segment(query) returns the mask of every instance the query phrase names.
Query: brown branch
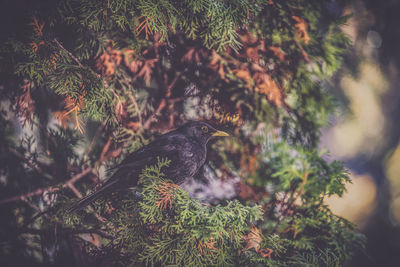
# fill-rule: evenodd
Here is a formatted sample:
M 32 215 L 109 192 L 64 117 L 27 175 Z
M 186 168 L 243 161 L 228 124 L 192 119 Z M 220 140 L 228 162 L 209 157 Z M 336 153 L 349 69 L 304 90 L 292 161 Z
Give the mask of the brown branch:
M 26 204 L 37 212 L 39 213 L 37 214 L 43 214 L 46 218 L 50 218 L 50 216 L 48 214 L 44 213 L 42 213 L 42 212 L 38 207 L 34 205 L 29 201 L 26 198 L 22 200 L 26 203 Z M 27 224 L 25 225 L 27 225 L 31 224 L 29 223 Z
M 310 174 L 308 170 L 306 169 L 304 173 L 302 179 L 301 177 L 302 181 L 298 190 L 294 190 L 292 191 L 289 199 L 285 210 L 282 212 L 286 215 L 290 208 L 297 199 L 302 195 L 304 188 L 305 184 L 307 183 L 307 179 L 309 175 Z
M 298 191 L 298 193 L 297 197 L 301 196 L 301 195 L 303 192 L 304 187 L 307 181 L 308 175 L 309 175 L 309 171 L 307 170 L 306 170 L 302 178 L 302 182 Z
M 179 74 L 176 74 L 174 78 L 168 86 L 167 89 L 166 96 L 165 96 L 167 99 L 170 98 L 170 97 L 172 93 L 172 89 L 175 84 L 176 84 Z
M 106 122 L 103 122 L 100 127 L 99 126 L 90 144 L 88 149 L 83 158 L 83 163 L 85 164 L 87 162 L 89 154 L 93 148 L 93 147 L 98 136 L 102 131 L 105 127 L 106 126 Z
M 69 51 L 55 38 L 53 40 L 57 45 L 57 46 L 68 54 L 80 67 L 84 67 L 83 66 L 79 60 Z
M 110 239 L 111 239 L 115 238 L 111 235 L 99 229 L 62 229 L 61 233 L 68 234 L 97 234 L 105 238 Z M 26 233 L 30 234 L 39 235 L 43 233 L 46 233 L 46 230 L 30 228 L 21 228 L 23 229 L 18 229 L 18 234 L 22 234 Z
M 177 74 L 166 89 L 166 93 L 165 96 L 160 102 L 157 108 L 144 123 L 143 126 L 144 129 L 148 129 L 154 119 L 165 107 L 168 101 L 168 100 L 172 93 L 172 89 L 176 82 L 177 82 L 178 76 Z
M 50 176 L 44 172 L 38 165 L 39 164 L 35 164 L 32 160 L 27 158 L 16 150 L 12 148 L 9 148 L 9 152 L 15 156 L 21 159 L 26 162 L 29 167 L 30 167 L 42 176 L 47 178 Z
M 304 58 L 307 63 L 310 63 L 311 61 L 308 56 L 308 55 L 301 44 L 300 43 L 300 42 L 295 39 L 296 40 L 294 40 L 296 44 L 300 50 Z
M 84 177 L 91 172 L 92 172 L 93 168 L 92 167 L 88 167 L 80 172 L 64 183 L 61 183 L 57 185 L 43 188 L 39 188 L 35 190 L 25 194 L 16 196 L 6 199 L 0 200 L 0 205 L 8 203 L 13 202 L 23 201 L 30 197 L 31 197 L 43 194 L 45 192 L 50 192 L 48 193 L 56 192 L 60 190 L 60 188 L 69 187 L 69 185 L 73 184 L 77 181 Z
M 100 155 L 100 157 L 98 161 L 99 165 L 101 165 L 106 159 L 106 157 L 105 156 L 108 151 L 111 144 L 112 137 L 109 137 L 106 144 L 104 146 Z
M 74 185 L 75 184 L 69 183 L 65 184 L 69 187 L 78 198 L 82 198 L 83 196 L 80 192 Z

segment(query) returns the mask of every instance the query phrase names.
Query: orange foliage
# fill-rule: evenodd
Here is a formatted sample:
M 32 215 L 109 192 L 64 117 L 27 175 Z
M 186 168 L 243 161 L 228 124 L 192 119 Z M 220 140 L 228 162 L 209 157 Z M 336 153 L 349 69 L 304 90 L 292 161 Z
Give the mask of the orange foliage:
M 249 59 L 253 62 L 258 62 L 260 58 L 258 51 L 258 47 L 247 47 L 245 50 L 246 55 L 248 59 Z
M 149 24 L 148 23 L 150 20 L 150 18 L 141 16 L 138 19 L 140 23 L 140 19 L 144 18 L 143 19 L 143 20 L 136 29 L 137 35 L 141 35 L 140 34 L 143 30 L 144 28 L 146 36 L 145 37 L 147 41 L 150 34 L 153 34 L 153 32 Z
M 144 61 L 144 65 L 143 66 L 138 74 L 139 77 L 143 77 L 147 85 L 150 85 L 151 76 L 154 66 L 154 64 L 159 60 L 156 58 L 152 59 L 149 59 Z
M 129 68 L 132 73 L 134 73 L 138 72 L 139 68 L 143 65 L 143 62 L 139 60 L 134 60 L 130 61 L 127 65 L 127 63 L 125 60 L 125 65 Z
M 97 69 L 102 72 L 102 75 L 109 76 L 113 75 L 115 72 L 115 67 L 120 65 L 122 58 L 122 52 L 119 50 L 112 49 L 112 48 L 109 42 L 106 49 L 107 50 L 104 50 L 102 55 L 97 59 L 96 64 Z
M 168 205 L 170 210 L 172 207 L 172 200 L 174 196 L 175 191 L 180 187 L 176 184 L 164 182 L 157 187 L 155 189 L 159 192 L 160 198 L 156 203 L 157 207 L 161 209 L 164 209 L 168 207 Z
M 125 49 L 124 51 L 123 49 L 124 59 L 124 63 L 129 69 L 132 73 L 137 73 L 139 69 L 143 64 L 143 62 L 139 60 L 137 60 L 133 58 L 133 54 L 135 53 L 135 50 L 129 49 Z
M 245 81 L 246 86 L 252 94 L 253 92 L 253 86 L 254 82 L 251 74 L 249 70 L 247 68 L 245 69 L 239 69 L 233 70 L 233 73 L 239 78 Z
M 41 24 L 36 17 L 32 17 L 32 22 L 28 24 L 34 27 L 33 28 L 33 29 L 36 34 L 40 37 L 44 36 L 43 35 L 43 31 L 44 23 Z
M 57 62 L 58 56 L 59 55 L 55 54 L 51 56 L 50 57 L 50 62 L 53 66 L 53 69 L 56 70 L 57 66 Z
M 293 238 L 294 240 L 297 236 L 299 232 L 297 230 L 294 226 L 290 226 L 290 227 L 283 231 L 283 233 L 287 233 L 292 231 L 293 233 Z
M 159 59 L 151 59 L 143 61 L 135 59 L 133 56 L 135 54 L 135 50 L 131 49 L 124 49 L 120 50 L 112 48 L 111 43 L 112 42 L 108 42 L 107 47 L 99 57 L 96 61 L 96 66 L 97 70 L 101 72 L 105 76 L 111 76 L 115 74 L 116 67 L 120 66 L 122 62 L 132 73 L 138 73 L 134 79 L 138 77 L 143 76 L 147 84 L 149 84 L 151 79 L 152 69 L 155 63 Z
M 37 52 L 39 46 L 37 45 L 44 45 L 45 44 L 44 41 L 40 41 L 39 44 L 35 43 L 36 42 L 31 42 L 30 44 L 35 52 Z
M 131 49 L 125 49 L 119 50 L 112 48 L 111 43 L 112 42 L 108 42 L 106 48 L 101 55 L 97 58 L 96 63 L 96 67 L 98 71 L 102 73 L 102 75 L 109 77 L 115 74 L 116 68 L 122 64 L 126 66 L 135 76 L 133 78 L 133 82 L 139 77 L 143 77 L 143 78 L 149 87 L 154 67 L 156 62 L 158 62 L 158 58 L 153 58 L 141 60 L 136 59 L 133 55 L 135 54 L 135 50 Z M 147 49 L 140 54 L 144 55 L 148 54 L 149 50 Z
M 35 32 L 37 36 L 42 37 L 43 37 L 43 31 L 44 23 L 41 24 L 36 17 L 32 17 L 32 22 L 27 25 L 29 25 L 33 27 L 33 31 Z M 30 44 L 35 52 L 38 50 L 39 46 L 39 45 L 43 45 L 46 43 L 42 40 L 38 43 L 32 41 Z
M 255 73 L 254 77 L 256 81 L 256 88 L 255 86 L 256 91 L 267 96 L 268 100 L 273 103 L 279 108 L 282 104 L 282 100 L 283 96 L 281 92 L 281 90 L 278 85 L 268 74 L 264 73 Z
M 268 257 L 270 260 L 274 251 L 270 248 L 260 249 L 261 243 L 262 243 L 262 239 L 261 230 L 253 225 L 252 226 L 248 235 L 244 236 L 243 239 L 245 243 L 245 246 L 243 250 L 248 250 L 253 249 L 263 257 Z
M 251 70 L 245 69 L 238 69 L 233 71 L 237 77 L 245 81 L 246 86 L 252 94 L 254 92 L 253 88 L 259 93 L 267 96 L 268 100 L 273 103 L 278 107 L 282 106 L 283 95 L 279 86 L 271 77 L 271 76 L 264 72 L 264 71 L 258 64 L 252 64 L 253 70 L 257 70 L 253 76 L 250 71 Z
M 294 25 L 296 29 L 298 38 L 304 41 L 305 44 L 308 44 L 310 38 L 307 32 L 307 28 L 308 26 L 304 19 L 300 18 L 296 16 L 292 16 L 292 17 L 296 22 L 296 24 Z
M 141 124 L 140 122 L 135 122 L 132 121 L 128 122 L 127 126 L 135 132 L 140 128 Z
M 221 79 L 225 79 L 225 72 L 224 68 L 223 59 L 215 50 L 212 50 L 211 60 L 209 64 L 209 67 L 218 73 L 221 78 Z
M 70 117 L 66 115 L 65 116 L 65 111 L 61 110 L 63 111 L 58 111 L 54 112 L 54 116 L 57 120 L 60 125 L 64 128 L 66 128 L 67 124 L 70 119 Z
M 264 41 L 257 38 L 251 34 L 247 33 L 240 36 L 244 47 L 239 54 L 235 54 L 235 56 L 224 58 L 214 51 L 213 51 L 209 65 L 213 70 L 217 71 L 221 78 L 225 79 L 225 68 L 230 68 L 227 66 L 237 66 L 232 71 L 235 76 L 244 81 L 246 87 L 252 94 L 256 92 L 266 96 L 269 101 L 278 107 L 282 106 L 284 100 L 284 96 L 281 88 L 279 85 L 271 76 L 268 69 L 265 64 L 261 59 L 261 55 L 265 54 L 269 49 L 282 63 L 285 59 L 286 53 L 279 48 L 281 47 L 269 46 L 267 51 L 267 49 Z M 245 63 L 236 59 L 238 57 L 248 61 Z
M 250 33 L 246 33 L 246 34 L 241 35 L 241 39 L 244 46 L 244 48 L 241 55 L 242 56 L 245 56 L 246 59 L 254 63 L 259 64 L 260 59 L 260 55 L 265 52 L 266 52 L 265 45 L 264 41 L 259 39 L 258 37 L 254 36 Z M 244 55 L 243 54 L 244 51 Z
M 64 110 L 55 112 L 55 114 L 54 115 L 59 122 L 61 126 L 65 128 L 66 127 L 66 123 L 71 120 L 70 114 L 74 114 L 75 124 L 75 129 L 79 130 L 82 134 L 84 131 L 83 127 L 84 123 L 79 117 L 79 113 L 82 109 L 84 106 L 84 100 L 83 96 L 79 96 L 78 100 L 75 99 L 67 95 L 64 100 L 65 108 Z
M 252 226 L 249 233 L 243 237 L 245 244 L 244 250 L 248 250 L 253 249 L 257 252 L 259 252 L 262 241 L 261 230 L 253 225 Z
M 25 126 L 27 121 L 31 123 L 33 119 L 34 109 L 34 103 L 31 97 L 31 82 L 26 82 L 25 84 L 20 87 L 23 89 L 23 93 L 16 99 L 16 103 L 15 106 L 17 114 L 23 118 L 23 126 Z
M 198 248 L 202 254 L 203 252 L 203 248 L 204 248 L 208 249 L 206 251 L 209 253 L 213 251 L 217 251 L 218 250 L 215 246 L 217 242 L 215 241 L 213 237 L 209 237 L 206 242 L 202 241 L 200 241 L 198 245 Z
M 260 255 L 265 258 L 265 257 L 269 257 L 267 258 L 271 259 L 273 251 L 272 249 L 267 248 L 265 249 L 261 249 L 259 252 Z
M 274 55 L 282 62 L 286 61 L 285 60 L 286 53 L 278 46 L 269 46 L 268 49 L 273 52 Z

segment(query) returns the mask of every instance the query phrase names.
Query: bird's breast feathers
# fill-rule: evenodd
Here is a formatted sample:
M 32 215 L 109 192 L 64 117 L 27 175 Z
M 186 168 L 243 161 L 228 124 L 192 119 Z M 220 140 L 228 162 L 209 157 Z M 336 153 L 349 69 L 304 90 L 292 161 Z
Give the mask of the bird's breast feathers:
M 168 157 L 171 161 L 171 165 L 169 167 L 165 172 L 166 176 L 171 179 L 178 183 L 182 182 L 183 178 L 188 178 L 193 176 L 204 163 L 206 158 L 206 150 L 205 146 L 193 141 L 185 136 L 179 135 L 173 137 L 169 139 L 169 144 L 175 153 L 171 153 Z

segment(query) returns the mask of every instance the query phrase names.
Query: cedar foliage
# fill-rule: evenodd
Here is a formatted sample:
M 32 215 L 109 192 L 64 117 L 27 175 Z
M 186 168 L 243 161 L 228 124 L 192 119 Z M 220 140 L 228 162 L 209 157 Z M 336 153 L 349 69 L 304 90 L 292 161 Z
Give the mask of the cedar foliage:
M 0 54 L 2 111 L 0 115 L 0 149 L 2 183 L 0 187 L 4 217 L 1 222 L 1 261 L 8 264 L 30 264 L 138 266 L 212 266 L 339 266 L 347 261 L 355 250 L 362 249 L 364 240 L 351 223 L 333 214 L 324 203 L 324 197 L 342 194 L 349 179 L 341 163 L 327 161 L 318 149 L 320 130 L 335 109 L 328 82 L 340 66 L 343 55 L 349 48 L 349 41 L 338 27 L 347 20 L 337 12 L 341 8 L 337 2 L 314 0 L 273 1 L 243 0 L 228 1 L 206 0 L 185 1 L 87 0 L 59 0 L 30 6 L 25 13 L 19 15 L 9 2 L 6 10 L 20 19 L 13 30 L 3 31 Z M 159 159 L 159 166 L 148 166 L 143 172 L 140 185 L 135 192 L 127 191 L 96 202 L 93 207 L 74 215 L 65 215 L 65 209 L 79 197 L 86 194 L 104 175 L 100 170 L 113 165 L 127 154 L 147 143 L 158 133 L 177 127 L 189 119 L 203 119 L 231 132 L 232 137 L 212 143 L 207 167 L 221 179 L 240 177 L 236 199 L 221 199 L 209 204 L 191 197 L 162 174 L 162 168 L 169 164 L 167 159 Z M 17 117 L 26 129 L 32 129 L 35 134 L 17 135 Z

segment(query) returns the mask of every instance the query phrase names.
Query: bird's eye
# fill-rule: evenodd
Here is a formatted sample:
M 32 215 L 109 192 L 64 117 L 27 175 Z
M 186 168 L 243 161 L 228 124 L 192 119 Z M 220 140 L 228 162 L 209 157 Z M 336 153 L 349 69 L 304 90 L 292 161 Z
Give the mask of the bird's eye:
M 207 126 L 202 126 L 202 128 L 201 128 L 203 133 L 208 133 L 209 130 Z

